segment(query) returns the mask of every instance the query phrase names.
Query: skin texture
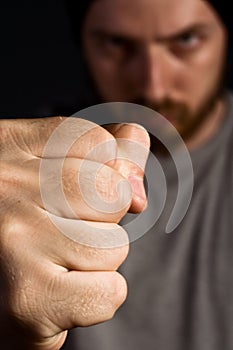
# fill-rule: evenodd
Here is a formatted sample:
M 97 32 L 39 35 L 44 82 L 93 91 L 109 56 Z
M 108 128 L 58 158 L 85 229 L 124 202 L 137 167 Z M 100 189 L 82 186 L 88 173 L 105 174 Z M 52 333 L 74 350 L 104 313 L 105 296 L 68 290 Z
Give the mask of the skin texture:
M 103 101 L 121 101 L 138 103 L 148 106 L 165 116 L 175 127 L 190 147 L 196 147 L 211 137 L 218 128 L 224 108 L 222 104 L 220 92 L 224 66 L 227 36 L 223 25 L 217 15 L 207 2 L 199 0 L 174 0 L 126 0 L 97 0 L 91 4 L 83 26 L 82 39 L 84 54 L 96 88 Z
M 62 184 L 68 202 L 77 214 L 71 218 L 65 214 L 62 202 L 55 200 L 51 203 L 50 212 L 56 214 L 67 226 L 73 218 L 72 225 L 76 240 L 72 240 L 61 232 L 51 221 L 48 216 L 40 196 L 39 171 L 45 145 L 52 131 L 66 119 L 54 116 L 53 118 L 21 120 L 0 120 L 1 155 L 0 172 L 0 218 L 1 274 L 5 281 L 5 289 L 0 291 L 5 297 L 5 303 L 1 310 L 5 312 L 4 323 L 9 317 L 10 329 L 10 336 L 16 336 L 20 325 L 22 338 L 25 334 L 22 329 L 26 329 L 28 344 L 21 348 L 32 349 L 54 350 L 60 348 L 65 339 L 67 330 L 77 326 L 86 326 L 105 321 L 112 317 L 117 309 L 125 300 L 127 292 L 126 280 L 116 271 L 128 254 L 128 239 L 124 230 L 117 224 L 127 211 L 140 212 L 146 206 L 146 199 L 141 188 L 143 170 L 130 161 L 118 159 L 119 152 L 127 151 L 120 148 L 114 136 L 127 138 L 132 141 L 136 140 L 149 150 L 149 137 L 145 130 L 135 125 L 107 126 L 109 131 L 93 123 L 94 127 L 75 142 L 67 155 L 63 168 Z M 96 192 L 91 191 L 91 198 L 101 195 L 104 200 L 115 201 L 118 195 L 116 189 L 119 182 L 124 180 L 129 188 L 128 177 L 132 175 L 139 179 L 139 188 L 134 184 L 136 195 L 131 190 L 123 205 L 115 211 L 105 215 L 86 203 L 84 207 L 80 184 L 77 180 L 77 174 L 81 172 L 85 179 L 89 177 L 88 172 L 94 168 L 97 163 L 99 171 L 95 180 Z M 53 151 L 49 154 L 50 172 L 43 177 L 47 191 L 51 191 L 51 183 L 56 187 L 56 165 L 63 142 L 70 137 L 70 131 L 60 134 L 61 138 Z M 86 166 L 81 169 L 80 164 L 87 154 L 99 144 L 102 145 L 101 154 L 109 152 L 109 142 L 111 142 L 115 159 L 105 165 L 96 157 L 86 160 Z M 85 240 L 90 244 L 82 245 L 79 240 L 82 230 L 80 219 L 85 225 Z M 98 236 L 93 247 L 92 227 L 98 231 Z M 111 230 L 117 230 L 117 246 L 113 240 Z M 80 120 L 81 125 L 91 124 L 91 122 Z M 22 344 L 21 338 L 18 344 Z M 4 333 L 4 328 L 0 330 Z
M 67 215 L 62 204 L 55 199 L 50 204 L 50 212 L 62 219 L 67 226 L 72 221 L 77 237 L 82 234 L 79 224 L 82 219 L 87 225 L 86 239 L 92 242 L 91 225 L 95 225 L 96 229 L 109 231 L 109 236 L 100 235 L 97 247 L 83 245 L 64 236 L 49 218 L 41 200 L 39 181 L 39 170 L 44 148 L 49 137 L 64 118 L 56 117 L 51 118 L 20 120 L 0 120 L 0 248 L 1 278 L 4 283 L 1 302 L 1 315 L 5 326 L 1 328 L 0 341 L 6 336 L 6 340 L 16 339 L 16 344 L 24 344 L 23 349 L 58 350 L 65 340 L 67 330 L 77 326 L 85 326 L 109 320 L 125 299 L 127 291 L 126 280 L 116 271 L 128 254 L 127 234 L 117 224 L 127 211 L 140 212 L 146 207 L 146 199 L 142 184 L 143 169 L 136 166 L 130 161 L 119 159 L 127 150 L 122 150 L 115 137 L 139 142 L 149 149 L 149 135 L 142 129 L 134 125 L 113 125 L 103 128 L 97 126 L 71 147 L 64 164 L 62 175 L 63 189 L 74 214 Z M 125 101 L 141 103 L 153 108 L 166 116 L 175 126 L 190 147 L 197 147 L 215 134 L 222 120 L 224 104 L 219 94 L 225 54 L 226 34 L 223 25 L 208 4 L 200 0 L 95 0 L 91 6 L 85 21 L 82 36 L 85 57 L 99 94 L 104 101 Z M 101 165 L 96 180 L 96 195 L 100 195 L 107 201 L 114 201 L 117 196 L 117 184 L 123 180 L 132 188 L 123 207 L 110 213 L 101 213 L 87 201 L 83 201 L 82 189 L 77 181 L 77 172 L 89 179 L 95 164 Z M 99 158 L 88 159 L 84 171 L 80 163 L 97 144 L 107 142 L 106 148 L 101 151 L 107 153 L 110 140 L 116 158 L 104 165 Z M 61 154 L 50 151 L 49 163 L 55 166 L 42 180 L 52 194 L 51 182 L 56 187 L 56 165 Z M 121 247 L 113 247 L 111 231 L 114 227 L 119 230 L 118 240 L 122 242 Z M 61 148 L 61 142 L 70 135 L 62 134 L 55 150 Z M 10 348 L 8 344 L 0 344 L 2 348 Z M 108 248 L 101 247 L 109 244 Z

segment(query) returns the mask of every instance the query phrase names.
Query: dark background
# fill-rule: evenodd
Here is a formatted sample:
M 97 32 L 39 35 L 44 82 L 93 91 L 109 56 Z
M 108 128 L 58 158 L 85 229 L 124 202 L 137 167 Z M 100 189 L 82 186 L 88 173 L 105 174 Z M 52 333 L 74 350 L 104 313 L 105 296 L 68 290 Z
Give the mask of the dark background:
M 78 98 L 85 87 L 79 52 L 72 39 L 69 19 L 63 0 L 31 1 L 10 0 L 0 2 L 0 118 L 19 117 L 33 117 L 60 114 L 69 114 L 78 111 Z
M 27 0 L 1 0 L 0 5 L 0 118 L 35 117 L 51 115 L 69 115 L 76 112 L 80 109 L 79 97 L 86 92 L 85 80 L 79 52 L 72 39 L 69 18 L 64 4 L 65 0 L 35 0 L 31 1 Z M 228 78 L 228 85 L 232 88 L 232 72 Z

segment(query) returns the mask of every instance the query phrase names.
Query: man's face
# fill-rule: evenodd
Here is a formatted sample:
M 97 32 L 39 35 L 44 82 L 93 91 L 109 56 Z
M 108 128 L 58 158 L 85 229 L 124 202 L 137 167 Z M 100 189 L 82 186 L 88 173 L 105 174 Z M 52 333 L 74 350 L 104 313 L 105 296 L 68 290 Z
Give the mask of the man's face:
M 83 49 L 88 67 L 100 97 L 104 102 L 129 102 L 142 104 L 155 110 L 165 116 L 177 129 L 184 138 L 190 136 L 210 111 L 219 93 L 225 58 L 226 44 L 226 34 L 222 23 L 208 3 L 202 0 L 95 0 L 91 5 L 84 22 L 82 35 Z

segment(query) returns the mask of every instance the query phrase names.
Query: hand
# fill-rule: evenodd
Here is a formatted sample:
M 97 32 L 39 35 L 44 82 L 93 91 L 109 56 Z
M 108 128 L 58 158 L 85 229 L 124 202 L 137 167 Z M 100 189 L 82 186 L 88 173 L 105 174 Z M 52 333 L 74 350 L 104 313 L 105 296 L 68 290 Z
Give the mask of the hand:
M 77 126 L 63 131 L 57 140 L 56 147 L 49 149 L 45 159 L 44 150 L 47 142 L 53 131 L 67 119 L 61 116 L 41 119 L 0 120 L 0 221 L 1 273 L 4 284 L 1 292 L 3 302 L 1 306 L 5 327 L 5 336 L 14 338 L 19 330 L 28 343 L 29 349 L 55 350 L 60 348 L 65 341 L 67 330 L 77 326 L 86 326 L 109 320 L 125 299 L 127 292 L 126 280 L 116 271 L 128 254 L 128 241 L 127 234 L 118 224 L 127 211 L 141 212 L 146 207 L 146 199 L 143 187 L 143 168 L 147 158 L 149 146 L 149 137 L 144 129 L 136 125 L 109 125 L 104 128 L 82 119 L 77 119 Z M 63 164 L 62 174 L 57 172 L 61 163 L 62 151 L 72 135 L 78 135 L 81 130 L 89 130 L 77 139 L 69 150 Z M 59 181 L 62 181 L 63 191 L 71 209 L 67 210 L 66 204 L 58 199 Z M 135 164 L 135 147 L 131 147 L 133 143 L 140 146 L 142 151 L 141 164 Z M 49 215 L 61 221 L 65 231 L 61 232 Z M 100 210 L 101 203 L 109 205 L 112 210 L 106 211 Z M 46 189 L 46 206 L 41 195 L 41 188 Z M 41 164 L 45 165 L 41 177 Z

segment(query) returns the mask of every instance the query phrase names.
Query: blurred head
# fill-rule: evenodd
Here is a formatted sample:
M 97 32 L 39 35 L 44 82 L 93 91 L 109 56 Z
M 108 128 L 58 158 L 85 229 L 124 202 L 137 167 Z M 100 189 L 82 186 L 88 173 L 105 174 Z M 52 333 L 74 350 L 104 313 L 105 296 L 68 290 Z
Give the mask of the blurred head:
M 150 107 L 165 116 L 177 129 L 184 138 L 189 136 L 203 121 L 213 109 L 222 92 L 226 57 L 227 39 L 227 33 L 224 25 L 218 14 L 208 2 L 201 0 L 94 0 L 85 2 L 86 9 L 81 28 L 81 42 L 86 63 L 101 101 L 107 102 L 120 101 L 138 103 Z

